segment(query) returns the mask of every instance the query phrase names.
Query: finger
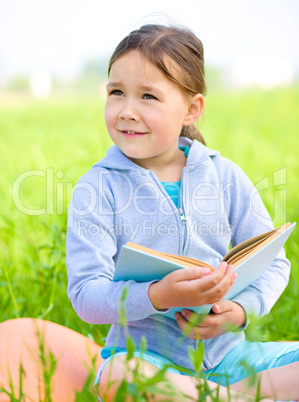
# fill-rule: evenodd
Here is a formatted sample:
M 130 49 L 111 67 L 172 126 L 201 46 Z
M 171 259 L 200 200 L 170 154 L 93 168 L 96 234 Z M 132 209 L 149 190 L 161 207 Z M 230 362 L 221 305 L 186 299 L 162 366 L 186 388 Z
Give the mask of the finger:
M 201 326 L 204 321 L 207 315 L 205 314 L 198 314 L 190 310 L 184 309 L 181 313 L 186 320 L 196 325 Z
M 175 316 L 177 323 L 183 334 L 192 339 L 201 339 L 200 334 L 200 327 L 197 326 L 191 323 L 184 318 L 182 314 L 177 312 L 175 315 Z
M 231 277 L 231 269 L 227 274 L 227 264 L 228 263 L 225 262 L 221 263 L 217 270 L 213 271 L 211 274 L 206 276 L 199 279 L 197 278 L 193 278 L 193 280 L 190 284 L 191 289 L 190 290 L 198 291 L 199 292 L 203 292 L 213 288 L 223 279 L 225 275 L 230 275 Z
M 209 339 L 214 338 L 226 332 L 219 326 L 210 326 L 208 327 L 198 327 L 197 330 L 197 334 L 201 337 L 199 338 L 191 338 L 194 339 Z M 192 332 L 190 332 L 190 337 L 196 335 Z
M 186 320 L 184 316 L 181 313 L 177 312 L 175 314 L 175 318 L 179 327 L 183 333 L 187 332 L 187 327 L 189 323 L 189 327 L 191 330 L 191 326 L 188 320 Z
M 213 313 L 218 314 L 222 311 L 221 310 L 219 304 L 221 301 L 217 303 L 215 303 L 212 307 L 212 309 Z
M 219 316 L 215 315 L 203 315 L 197 314 L 189 310 L 184 309 L 181 313 L 185 319 L 189 322 L 194 326 L 195 325 L 201 328 L 205 327 L 209 327 L 213 326 L 218 325 L 219 320 Z
M 179 327 L 183 333 L 185 335 L 191 339 L 210 339 L 215 337 L 225 332 L 222 328 L 220 324 L 216 324 L 210 325 L 205 327 L 201 325 L 195 325 L 191 322 L 189 322 L 184 318 L 182 314 L 176 312 L 175 317 L 176 319 Z M 206 319 L 208 318 L 207 316 Z
M 228 300 L 222 300 L 216 303 L 212 306 L 212 310 L 215 314 L 219 314 L 233 310 L 232 309 L 232 302 Z
M 228 266 L 226 262 L 224 261 L 223 261 L 216 270 L 212 272 L 209 268 L 205 267 L 193 267 L 186 269 L 180 269 L 173 272 L 171 274 L 175 274 L 177 281 L 192 280 L 200 279 L 205 276 L 212 276 L 215 282 L 219 282 L 223 277 L 226 274 Z M 230 267 L 234 267 L 231 264 Z
M 220 301 L 231 287 L 233 282 L 234 282 L 233 273 L 233 268 L 232 266 L 228 266 L 227 271 L 221 280 L 212 287 L 208 289 L 202 291 L 202 296 L 204 296 L 206 300 L 206 304 L 213 304 Z
M 210 314 L 206 316 L 205 317 L 199 326 L 202 328 L 211 327 L 218 327 L 221 325 L 222 325 L 223 320 L 223 316 L 221 315 L 214 314 Z
M 184 281 L 189 281 L 203 278 L 203 277 L 211 275 L 211 271 L 209 268 L 205 267 L 190 267 L 192 268 L 184 269 L 180 269 L 172 272 L 170 275 L 174 274 L 176 278 L 175 278 L 177 282 Z

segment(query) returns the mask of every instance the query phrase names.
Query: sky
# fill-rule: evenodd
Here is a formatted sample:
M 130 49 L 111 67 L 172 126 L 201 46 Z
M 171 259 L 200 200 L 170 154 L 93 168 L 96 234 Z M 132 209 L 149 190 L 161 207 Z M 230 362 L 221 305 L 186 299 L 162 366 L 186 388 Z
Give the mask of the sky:
M 250 57 L 287 60 L 295 70 L 299 72 L 299 0 L 152 0 L 148 1 L 132 0 L 113 1 L 105 0 L 0 0 L 0 78 L 20 73 L 27 73 L 35 69 L 43 69 L 51 73 L 65 78 L 75 76 L 81 69 L 83 64 L 90 60 L 108 57 L 121 39 L 134 29 L 145 23 L 165 23 L 169 21 L 184 25 L 192 29 L 203 42 L 205 50 L 205 59 L 207 64 L 223 67 L 228 67 L 237 60 Z

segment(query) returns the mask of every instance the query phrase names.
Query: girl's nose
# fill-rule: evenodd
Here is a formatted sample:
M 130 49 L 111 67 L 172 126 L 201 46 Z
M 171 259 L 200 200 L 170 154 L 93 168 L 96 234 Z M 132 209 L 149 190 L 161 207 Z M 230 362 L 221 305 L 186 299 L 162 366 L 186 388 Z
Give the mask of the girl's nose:
M 137 111 L 135 109 L 131 103 L 124 106 L 119 115 L 119 118 L 125 120 L 131 120 L 138 121 L 139 119 Z

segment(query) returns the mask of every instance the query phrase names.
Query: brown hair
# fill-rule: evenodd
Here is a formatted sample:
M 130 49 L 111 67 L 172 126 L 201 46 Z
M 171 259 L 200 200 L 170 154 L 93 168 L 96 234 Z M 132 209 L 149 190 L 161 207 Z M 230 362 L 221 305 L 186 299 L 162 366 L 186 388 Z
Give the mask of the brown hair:
M 202 43 L 190 29 L 178 27 L 150 24 L 143 26 L 137 30 L 133 31 L 120 42 L 113 53 L 110 59 L 108 69 L 108 76 L 109 76 L 112 64 L 119 58 L 130 51 L 136 49 L 165 74 L 171 80 L 180 86 L 183 91 L 188 94 L 193 95 L 200 93 L 204 95 L 206 92 L 206 85 L 204 75 L 204 52 Z M 183 126 L 180 135 L 192 139 L 196 139 L 206 145 L 205 140 L 195 125 Z M 178 75 L 179 79 L 172 74 L 169 69 L 166 62 L 170 59 L 176 62 L 171 66 L 179 68 Z

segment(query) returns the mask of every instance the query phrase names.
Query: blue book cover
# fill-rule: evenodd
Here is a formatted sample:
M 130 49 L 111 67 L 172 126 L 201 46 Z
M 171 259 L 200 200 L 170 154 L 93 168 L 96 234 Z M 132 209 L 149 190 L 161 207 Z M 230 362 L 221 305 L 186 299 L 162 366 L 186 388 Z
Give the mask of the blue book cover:
M 116 267 L 113 280 L 120 281 L 134 280 L 137 282 L 148 282 L 154 280 L 161 280 L 164 276 L 177 269 L 188 269 L 182 260 L 178 259 L 176 260 L 176 256 L 171 256 L 152 250 L 141 247 L 136 249 L 127 245 L 122 248 Z M 255 249 L 251 249 L 246 255 L 240 258 L 239 262 L 233 263 L 236 272 L 238 276 L 231 288 L 225 296 L 225 299 L 231 299 L 247 287 L 265 272 L 271 264 L 295 227 L 296 223 L 288 224 L 270 232 L 273 234 L 267 236 L 265 240 L 259 243 Z M 185 307 L 200 314 L 208 314 L 212 305 L 205 305 L 194 307 Z M 168 312 L 161 312 L 161 314 L 174 319 L 174 314 L 178 311 L 182 311 L 183 307 L 170 308 Z M 227 255 L 232 255 L 231 250 Z M 242 249 L 239 244 L 238 250 Z

